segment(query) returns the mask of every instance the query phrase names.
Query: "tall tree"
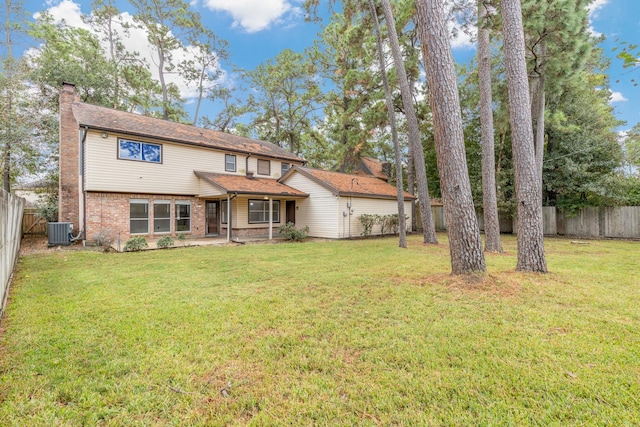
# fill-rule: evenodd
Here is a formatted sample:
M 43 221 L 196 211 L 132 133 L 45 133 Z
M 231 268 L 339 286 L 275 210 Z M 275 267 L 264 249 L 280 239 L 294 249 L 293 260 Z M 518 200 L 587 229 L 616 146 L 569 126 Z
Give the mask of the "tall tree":
M 203 99 L 215 97 L 216 92 L 215 90 L 216 82 L 222 75 L 221 61 L 228 59 L 227 41 L 219 38 L 212 32 L 207 32 L 205 41 L 195 40 L 187 51 L 191 55 L 178 66 L 182 76 L 186 78 L 189 83 L 195 85 L 197 93 L 196 105 L 192 122 L 197 125 L 201 104 Z
M 276 58 L 258 66 L 253 70 L 245 72 L 244 76 L 249 82 L 257 95 L 253 100 L 253 105 L 258 114 L 254 122 L 260 137 L 287 148 L 293 153 L 299 154 L 303 151 L 302 142 L 302 136 L 312 131 L 313 119 L 322 95 L 317 82 L 313 63 L 302 54 L 286 49 L 278 54 Z
M 513 158 L 516 185 L 518 254 L 517 271 L 547 272 L 547 267 L 544 252 L 543 223 L 540 190 L 541 182 L 536 171 L 536 167 L 530 106 L 529 88 L 525 58 L 525 48 L 520 0 L 502 0 L 501 4 L 503 25 L 504 52 L 509 103 Z
M 449 42 L 449 35 L 445 20 L 444 0 L 416 0 L 419 33 L 422 41 L 422 48 L 429 89 L 429 99 L 432 111 L 438 167 L 440 174 L 441 188 L 449 236 L 452 270 L 452 274 L 461 274 L 487 271 L 472 197 L 465 154 L 461 114 L 457 88 L 455 67 Z
M 380 26 L 375 5 L 373 0 L 369 0 L 369 6 L 375 29 L 380 70 L 385 94 L 385 101 L 387 108 L 389 119 L 389 123 L 394 147 L 396 178 L 396 184 L 398 207 L 399 231 L 399 245 L 402 249 L 407 247 L 406 232 L 406 222 L 404 206 L 403 171 L 401 153 L 396 129 L 395 110 L 392 94 L 387 77 L 386 66 Z
M 388 36 L 394 61 L 405 114 L 407 122 L 409 146 L 410 146 L 417 184 L 419 204 L 421 216 L 424 243 L 437 244 L 437 237 L 431 211 L 431 207 L 423 148 L 421 140 L 417 117 L 415 112 L 411 90 L 407 76 L 395 26 L 395 21 L 389 0 L 381 0 L 382 7 L 387 25 Z
M 545 142 L 545 119 L 548 90 L 556 94 L 561 92 L 563 84 L 583 68 L 584 63 L 593 45 L 593 41 L 588 29 L 587 7 L 592 0 L 523 0 L 522 5 L 523 21 L 525 36 L 526 53 L 528 61 L 532 122 L 534 129 L 534 141 L 536 161 L 536 171 L 538 179 L 542 180 Z
M 483 0 L 478 0 L 478 73 L 480 100 L 479 104 L 481 129 L 482 163 L 482 182 L 485 250 L 489 252 L 503 252 L 501 243 L 496 190 L 493 110 L 491 75 L 490 31 L 486 22 L 487 10 Z
M 200 15 L 192 10 L 187 2 L 181 0 L 128 0 L 135 9 L 134 20 L 140 28 L 144 29 L 147 33 L 148 40 L 155 53 L 154 63 L 160 84 L 162 96 L 162 118 L 167 119 L 179 120 L 185 117 L 184 111 L 177 87 L 167 81 L 167 76 L 177 72 L 177 64 L 175 56 L 177 52 L 184 51 L 185 45 L 197 39 L 199 35 L 206 31 L 202 25 Z

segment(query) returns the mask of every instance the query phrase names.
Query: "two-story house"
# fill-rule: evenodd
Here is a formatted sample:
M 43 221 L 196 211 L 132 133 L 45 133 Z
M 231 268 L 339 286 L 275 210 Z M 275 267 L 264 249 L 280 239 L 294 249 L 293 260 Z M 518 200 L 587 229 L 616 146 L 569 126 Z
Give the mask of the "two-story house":
M 153 238 L 184 233 L 191 237 L 224 236 L 228 239 L 246 236 L 273 236 L 281 224 L 292 222 L 299 227 L 309 226 L 311 237 L 341 238 L 359 235 L 361 229 L 357 216 L 364 213 L 397 214 L 397 195 L 396 188 L 374 177 L 347 175 L 304 167 L 303 159 L 271 143 L 88 104 L 81 102 L 72 84 L 64 83 L 60 96 L 59 221 L 73 222 L 75 231 L 82 231 L 86 240 L 95 240 L 101 234 L 126 239 L 135 234 Z M 406 213 L 413 197 L 406 193 Z

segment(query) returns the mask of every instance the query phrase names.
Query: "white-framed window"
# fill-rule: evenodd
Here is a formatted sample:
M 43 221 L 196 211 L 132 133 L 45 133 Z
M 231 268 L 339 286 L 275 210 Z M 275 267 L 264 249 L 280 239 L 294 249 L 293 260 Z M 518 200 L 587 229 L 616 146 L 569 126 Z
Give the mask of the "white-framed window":
M 175 232 L 191 232 L 191 201 L 175 201 Z
M 154 203 L 154 233 L 160 234 L 161 233 L 170 233 L 171 219 L 171 204 L 169 200 L 155 200 Z
M 270 169 L 270 160 L 258 159 L 257 162 L 257 173 L 260 175 L 267 175 L 267 176 L 271 174 Z
M 289 163 L 283 163 L 285 162 L 281 163 L 281 176 L 284 176 L 285 174 L 290 168 L 291 167 Z
M 119 159 L 140 161 L 154 163 L 162 163 L 162 146 L 159 144 L 147 143 L 123 139 L 118 139 L 118 157 Z
M 236 156 L 234 155 L 229 154 L 225 154 L 225 171 L 232 172 L 236 172 Z
M 130 199 L 130 234 L 149 234 L 149 201 L 145 199 Z
M 269 200 L 249 199 L 249 223 L 269 223 Z M 272 211 L 273 218 L 272 221 L 274 223 L 280 223 L 280 200 L 273 200 L 272 203 L 273 206 Z
M 227 215 L 228 217 L 228 200 L 222 200 L 220 204 L 221 214 L 221 223 L 223 224 L 227 224 L 228 222 Z

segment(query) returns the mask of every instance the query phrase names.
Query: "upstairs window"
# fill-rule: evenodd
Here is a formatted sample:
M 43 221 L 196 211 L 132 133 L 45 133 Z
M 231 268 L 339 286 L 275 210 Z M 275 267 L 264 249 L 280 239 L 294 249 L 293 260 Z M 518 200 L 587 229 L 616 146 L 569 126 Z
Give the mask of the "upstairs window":
M 122 139 L 119 139 L 118 156 L 119 159 L 131 160 L 155 163 L 162 163 L 162 146 L 158 144 L 140 142 Z
M 225 157 L 225 171 L 232 172 L 236 172 L 236 155 L 226 154 Z
M 285 174 L 290 168 L 291 167 L 289 163 L 281 163 L 281 176 L 284 176 Z
M 257 162 L 257 173 L 260 175 L 269 175 L 271 174 L 270 169 L 270 162 L 271 161 L 267 160 L 258 159 Z

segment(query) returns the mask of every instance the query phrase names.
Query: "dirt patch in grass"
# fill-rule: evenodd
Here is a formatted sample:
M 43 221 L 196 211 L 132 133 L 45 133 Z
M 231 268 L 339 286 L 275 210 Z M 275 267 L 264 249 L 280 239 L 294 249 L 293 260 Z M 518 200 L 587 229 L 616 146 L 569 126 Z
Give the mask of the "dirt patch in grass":
M 519 279 L 507 273 L 500 273 L 499 275 L 489 274 L 485 275 L 477 274 L 454 275 L 441 273 L 442 274 L 432 274 L 416 281 L 415 284 L 421 286 L 438 285 L 454 291 L 481 293 L 507 298 L 517 296 L 521 293 L 521 285 Z

